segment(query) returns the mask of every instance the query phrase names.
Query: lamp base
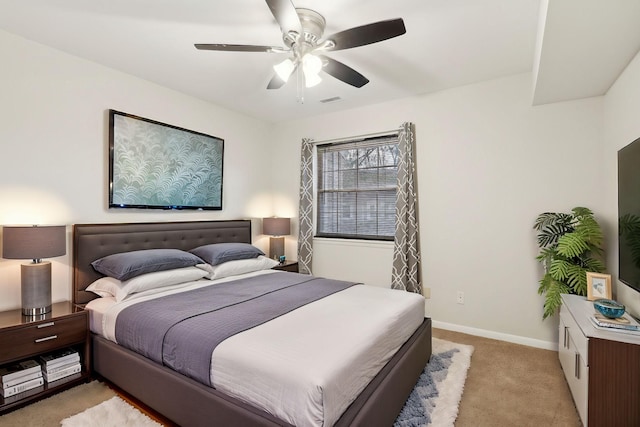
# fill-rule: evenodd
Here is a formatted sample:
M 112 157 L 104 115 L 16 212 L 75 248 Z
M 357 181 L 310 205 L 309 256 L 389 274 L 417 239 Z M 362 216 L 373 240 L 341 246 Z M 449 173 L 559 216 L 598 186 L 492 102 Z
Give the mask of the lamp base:
M 270 237 L 270 246 L 269 257 L 272 259 L 279 260 L 279 256 L 284 255 L 284 237 Z
M 50 312 L 52 308 L 51 285 L 51 263 L 47 261 L 38 263 L 21 264 L 21 289 L 22 311 L 23 315 L 32 316 L 40 315 Z

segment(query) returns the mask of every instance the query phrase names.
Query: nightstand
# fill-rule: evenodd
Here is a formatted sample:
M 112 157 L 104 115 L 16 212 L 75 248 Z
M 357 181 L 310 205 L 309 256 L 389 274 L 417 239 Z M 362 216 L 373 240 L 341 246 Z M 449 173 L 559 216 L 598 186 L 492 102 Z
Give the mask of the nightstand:
M 298 273 L 299 271 L 298 266 L 298 262 L 296 261 L 285 261 L 285 262 L 278 265 L 271 269 L 278 270 L 292 272 Z
M 40 355 L 69 346 L 79 351 L 82 371 L 78 374 L 50 383 L 45 382 L 43 386 L 4 399 L 0 394 L 0 414 L 48 396 L 86 381 L 90 378 L 90 341 L 88 312 L 67 301 L 52 304 L 52 311 L 44 315 L 36 316 L 23 316 L 20 309 L 0 312 L 0 366 L 25 359 L 33 359 L 37 361 Z

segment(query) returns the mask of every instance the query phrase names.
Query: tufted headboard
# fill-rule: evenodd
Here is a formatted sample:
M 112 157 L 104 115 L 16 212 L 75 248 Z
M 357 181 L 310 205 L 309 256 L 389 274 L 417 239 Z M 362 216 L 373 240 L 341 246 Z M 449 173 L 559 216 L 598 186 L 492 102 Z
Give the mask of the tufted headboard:
M 132 223 L 90 224 L 73 224 L 73 302 L 77 304 L 84 304 L 97 297 L 94 293 L 85 291 L 86 287 L 102 276 L 92 268 L 91 262 L 104 256 L 116 253 L 144 249 L 173 248 L 187 250 L 206 244 L 213 243 L 236 242 L 251 243 L 251 220 L 225 220 L 223 221 L 164 222 Z

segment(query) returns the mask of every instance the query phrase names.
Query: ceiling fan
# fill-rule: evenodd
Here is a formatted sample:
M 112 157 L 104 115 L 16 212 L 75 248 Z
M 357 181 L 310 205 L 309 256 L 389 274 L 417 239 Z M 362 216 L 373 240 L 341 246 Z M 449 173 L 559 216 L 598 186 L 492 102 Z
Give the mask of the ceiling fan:
M 275 74 L 267 86 L 268 90 L 282 87 L 296 70 L 305 87 L 313 87 L 321 81 L 319 74 L 322 71 L 352 86 L 359 88 L 367 84 L 369 80 L 361 74 L 343 63 L 324 55 L 323 52 L 349 49 L 382 41 L 407 33 L 402 18 L 376 22 L 342 31 L 322 39 L 326 22 L 322 15 L 315 11 L 303 8 L 296 8 L 290 0 L 265 0 L 282 31 L 285 47 L 227 44 L 195 44 L 196 49 L 205 50 L 243 52 L 290 53 L 290 57 L 274 66 Z

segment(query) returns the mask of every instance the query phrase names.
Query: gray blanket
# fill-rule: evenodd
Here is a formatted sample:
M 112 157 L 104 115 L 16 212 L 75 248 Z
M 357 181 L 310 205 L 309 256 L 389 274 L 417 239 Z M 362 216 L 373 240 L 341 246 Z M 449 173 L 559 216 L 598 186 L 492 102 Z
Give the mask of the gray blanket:
M 333 280 L 293 273 L 277 272 L 270 274 L 237 280 L 138 303 L 122 310 L 116 321 L 116 339 L 119 344 L 207 385 L 211 385 L 210 372 L 211 355 L 216 346 L 228 337 L 266 322 L 309 303 L 350 287 L 356 283 Z

